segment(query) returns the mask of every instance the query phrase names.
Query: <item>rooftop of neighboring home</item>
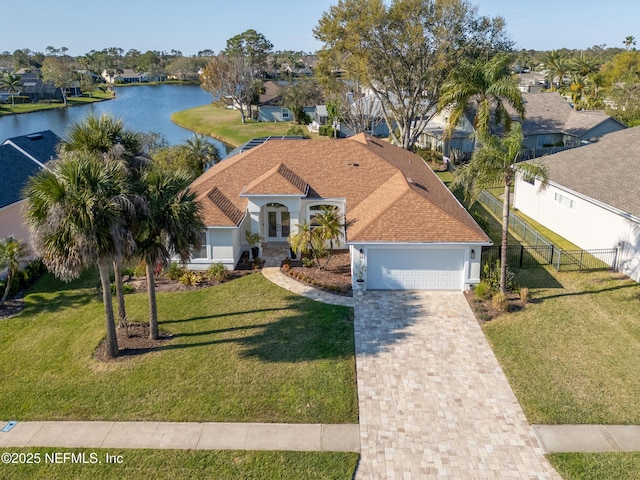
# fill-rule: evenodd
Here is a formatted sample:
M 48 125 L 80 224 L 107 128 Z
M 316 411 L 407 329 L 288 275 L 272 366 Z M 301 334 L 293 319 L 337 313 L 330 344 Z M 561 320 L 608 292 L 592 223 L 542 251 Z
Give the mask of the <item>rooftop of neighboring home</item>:
M 347 241 L 400 242 L 489 242 L 488 238 L 467 212 L 419 156 L 410 152 L 364 134 L 340 140 L 271 140 L 227 159 L 208 170 L 191 185 L 202 204 L 204 224 L 211 227 L 219 226 L 234 227 L 241 223 L 250 195 L 292 195 L 310 199 L 329 199 L 344 198 L 346 202 Z
M 550 182 L 634 216 L 640 219 L 640 196 L 638 192 L 640 181 L 640 126 L 607 134 L 597 142 L 578 149 L 573 149 L 540 158 L 539 161 L 550 167 Z
M 0 146 L 0 184 L 0 209 L 22 200 L 22 190 L 30 177 L 40 171 L 46 163 L 56 156 L 56 147 L 61 139 L 49 130 L 7 139 Z
M 526 115 L 523 124 L 523 131 L 524 135 L 546 134 L 560 132 L 580 137 L 600 124 L 610 119 L 617 121 L 602 111 L 576 111 L 558 92 L 541 92 L 522 95 L 526 111 Z M 508 108 L 511 112 L 512 117 L 516 119 L 517 115 Z M 618 122 L 625 129 L 624 124 Z

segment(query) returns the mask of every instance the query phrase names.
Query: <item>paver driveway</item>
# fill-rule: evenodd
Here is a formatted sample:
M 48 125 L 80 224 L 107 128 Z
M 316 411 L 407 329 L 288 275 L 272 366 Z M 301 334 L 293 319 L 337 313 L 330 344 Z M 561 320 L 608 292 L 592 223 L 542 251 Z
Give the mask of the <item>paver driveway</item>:
M 487 479 L 560 479 L 544 457 L 532 428 L 528 423 L 492 351 L 462 294 L 454 292 L 368 292 L 357 300 L 355 310 L 355 333 L 361 432 L 361 459 L 356 478 L 404 479 L 413 478 Z

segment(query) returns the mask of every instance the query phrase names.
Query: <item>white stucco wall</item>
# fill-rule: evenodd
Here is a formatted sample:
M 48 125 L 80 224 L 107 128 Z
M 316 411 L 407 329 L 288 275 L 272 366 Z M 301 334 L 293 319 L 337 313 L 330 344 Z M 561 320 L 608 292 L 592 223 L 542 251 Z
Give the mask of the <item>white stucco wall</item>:
M 515 184 L 514 207 L 541 224 L 583 249 L 603 249 L 621 247 L 618 263 L 619 270 L 640 282 L 640 220 L 608 209 L 573 192 L 567 191 L 551 183 L 545 188 L 540 189 L 538 180 L 534 185 L 524 181 L 519 174 Z M 559 204 L 555 198 L 556 192 L 574 203 L 574 208 Z
M 24 201 L 21 201 L 0 209 L 0 241 L 8 237 L 12 237 L 16 240 L 20 240 L 30 245 L 31 241 L 31 235 L 28 228 L 25 223 L 22 209 L 24 205 Z

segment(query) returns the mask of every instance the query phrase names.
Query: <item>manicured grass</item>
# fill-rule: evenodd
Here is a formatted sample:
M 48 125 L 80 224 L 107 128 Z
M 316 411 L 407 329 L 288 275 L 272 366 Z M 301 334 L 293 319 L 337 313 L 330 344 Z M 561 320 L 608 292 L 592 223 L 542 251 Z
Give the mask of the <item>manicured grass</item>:
M 0 105 L 0 116 L 5 115 L 28 113 L 45 110 L 65 108 L 63 101 L 50 103 L 37 103 L 17 104 L 13 108 L 9 99 L 9 103 L 7 103 Z M 90 98 L 87 94 L 80 97 L 69 97 L 67 100 L 68 106 L 80 105 L 84 104 L 97 102 L 113 98 L 113 93 L 95 90 Z
M 284 122 L 258 122 L 248 121 L 242 125 L 239 111 L 224 108 L 211 104 L 202 106 L 174 113 L 171 117 L 172 121 L 184 128 L 203 134 L 211 136 L 229 145 L 235 147 L 255 138 L 275 135 L 280 136 L 285 134 L 292 124 Z M 306 133 L 315 138 L 317 135 L 306 132 L 306 127 L 302 126 Z
M 4 449 L 3 452 L 14 452 L 22 454 L 40 454 L 41 464 L 6 464 L 0 466 L 1 477 L 17 480 L 45 479 L 49 480 L 86 479 L 94 480 L 119 478 L 134 479 L 221 479 L 235 480 L 268 479 L 306 480 L 310 479 L 347 480 L 353 478 L 359 455 L 354 453 L 316 452 L 277 452 L 150 450 L 120 450 L 42 448 L 38 449 Z M 85 460 L 96 459 L 102 463 L 72 463 L 69 456 L 66 463 L 47 463 L 46 454 L 52 455 L 58 453 L 61 462 L 65 453 L 78 455 L 84 453 Z M 121 456 L 122 464 L 105 464 L 106 453 L 113 457 Z
M 566 453 L 547 455 L 552 464 L 565 480 L 609 480 L 632 479 L 640 478 L 640 452 L 635 452 L 631 453 Z
M 640 357 L 640 285 L 621 274 L 606 271 L 585 273 L 555 272 L 551 267 L 517 270 L 517 280 L 519 284 L 530 288 L 533 302 L 521 311 L 502 316 L 486 324 L 484 330 L 530 422 L 544 424 L 640 424 L 640 371 L 635 360 Z
M 20 316 L 0 322 L 0 377 L 3 381 L 0 397 L 0 418 L 23 420 L 131 420 L 329 423 L 358 423 L 357 408 L 352 309 L 318 303 L 293 294 L 270 283 L 259 273 L 214 287 L 185 292 L 158 293 L 160 328 L 175 337 L 156 351 L 106 364 L 94 360 L 95 349 L 105 334 L 103 307 L 96 292 L 97 277 L 93 273 L 69 285 L 61 284 L 48 275 L 35 284 L 25 297 L 26 305 Z M 128 315 L 132 321 L 147 321 L 147 297 L 143 294 L 127 295 Z

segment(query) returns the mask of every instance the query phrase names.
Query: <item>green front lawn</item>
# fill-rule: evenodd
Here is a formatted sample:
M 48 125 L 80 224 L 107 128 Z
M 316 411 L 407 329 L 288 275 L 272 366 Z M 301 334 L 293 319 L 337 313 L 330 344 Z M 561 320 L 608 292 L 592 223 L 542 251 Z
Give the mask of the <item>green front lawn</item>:
M 155 351 L 107 363 L 94 360 L 95 349 L 105 335 L 103 307 L 96 292 L 97 277 L 93 274 L 66 286 L 47 275 L 35 284 L 25 297 L 26 305 L 20 316 L 0 321 L 0 377 L 4 380 L 0 393 L 0 418 L 23 420 L 130 420 L 324 423 L 358 423 L 357 408 L 352 309 L 318 303 L 293 294 L 270 283 L 258 273 L 214 287 L 185 292 L 158 293 L 160 329 L 173 335 L 173 339 Z M 147 319 L 147 298 L 145 294 L 127 295 L 128 317 L 141 323 Z
M 63 101 L 57 101 L 49 103 L 36 103 L 16 104 L 12 107 L 10 98 L 6 103 L 0 105 L 0 116 L 14 114 L 28 113 L 45 110 L 65 108 Z M 81 104 L 93 103 L 113 98 L 113 93 L 110 91 L 105 92 L 98 90 L 93 92 L 91 96 L 84 94 L 79 97 L 68 97 L 67 102 L 68 106 L 83 105 Z
M 618 453 L 562 453 L 547 455 L 552 464 L 565 480 L 609 480 L 636 479 L 640 478 L 640 452 L 625 453 L 622 452 Z
M 150 450 L 120 450 L 42 448 L 38 449 L 4 449 L 3 452 L 40 455 L 41 464 L 9 464 L 1 465 L 2 478 L 10 478 L 14 480 L 25 480 L 44 479 L 49 480 L 86 479 L 93 480 L 123 478 L 130 479 L 210 479 L 229 480 L 272 479 L 305 480 L 309 479 L 342 480 L 352 479 L 360 455 L 353 453 L 313 452 L 211 451 Z M 46 454 L 52 455 L 56 453 L 62 461 L 64 454 L 83 454 L 87 462 L 94 458 L 102 463 L 72 463 L 69 459 L 66 463 L 46 463 Z M 121 457 L 122 464 L 105 464 L 106 453 L 113 457 Z
M 640 358 L 640 285 L 621 274 L 606 271 L 586 273 L 556 272 L 551 268 L 519 269 L 516 279 L 520 285 L 530 288 L 533 301 L 524 310 L 499 317 L 484 325 L 484 330 L 530 422 L 534 424 L 640 424 L 640 373 L 636 359 Z
M 211 136 L 229 145 L 236 147 L 254 138 L 269 136 L 281 136 L 286 134 L 292 124 L 285 122 L 260 122 L 248 121 L 242 125 L 239 111 L 224 108 L 211 104 L 201 106 L 174 113 L 171 117 L 172 121 L 182 127 L 202 134 Z M 307 127 L 301 126 L 305 132 Z M 317 135 L 308 134 L 313 137 L 317 137 Z

